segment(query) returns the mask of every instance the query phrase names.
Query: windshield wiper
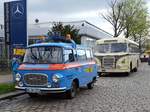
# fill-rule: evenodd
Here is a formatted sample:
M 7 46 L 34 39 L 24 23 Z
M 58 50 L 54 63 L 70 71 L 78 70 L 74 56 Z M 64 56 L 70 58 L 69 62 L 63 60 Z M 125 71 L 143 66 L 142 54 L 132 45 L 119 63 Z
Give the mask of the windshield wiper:
M 31 57 L 33 60 L 37 59 L 35 60 L 39 60 L 33 53 L 31 48 Z

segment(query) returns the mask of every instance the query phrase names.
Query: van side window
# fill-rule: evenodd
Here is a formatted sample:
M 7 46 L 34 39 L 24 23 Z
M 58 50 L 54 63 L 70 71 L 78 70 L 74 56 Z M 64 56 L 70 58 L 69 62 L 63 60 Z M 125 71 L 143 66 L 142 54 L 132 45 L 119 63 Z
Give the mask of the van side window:
M 90 50 L 92 60 L 94 58 L 93 53 L 93 52 L 94 51 Z
M 64 52 L 64 61 L 65 63 L 69 62 L 73 62 L 74 60 L 74 55 L 72 50 L 70 49 L 65 49 Z
M 87 59 L 86 57 L 86 53 L 85 50 L 82 49 L 78 49 L 77 52 L 77 57 L 79 61 L 83 61 Z
M 90 50 L 86 50 L 86 55 L 88 60 L 91 60 L 92 58 Z

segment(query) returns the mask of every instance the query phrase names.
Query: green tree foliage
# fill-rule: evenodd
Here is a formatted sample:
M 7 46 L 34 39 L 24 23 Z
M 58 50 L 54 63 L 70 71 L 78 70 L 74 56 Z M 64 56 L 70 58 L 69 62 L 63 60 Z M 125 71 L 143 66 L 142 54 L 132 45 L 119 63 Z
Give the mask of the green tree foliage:
M 148 13 L 146 5 L 147 4 L 143 1 L 145 0 L 112 0 L 109 5 L 111 10 L 110 11 L 109 10 L 107 15 L 103 15 L 104 19 L 105 19 L 113 26 L 114 30 L 114 37 L 118 37 L 123 31 L 126 38 L 133 37 L 135 41 L 138 40 L 139 40 L 147 35 L 148 35 L 148 30 L 150 25 L 149 24 L 148 17 Z
M 148 34 L 147 32 L 149 28 L 149 21 L 147 20 L 148 14 L 146 5 L 144 1 L 142 0 L 124 0 L 124 7 L 123 12 L 125 16 L 124 16 L 125 18 L 124 19 L 125 35 L 126 38 L 131 37 L 133 37 L 135 41 L 140 39 L 137 39 L 142 36 L 144 37 L 145 36 Z
M 139 43 L 139 47 L 141 53 L 142 51 L 142 47 L 144 47 L 143 45 L 147 38 L 150 26 L 150 24 L 148 20 L 148 13 L 147 9 L 146 4 L 143 0 L 125 0 L 124 3 L 125 4 L 124 7 L 125 20 L 124 24 L 125 30 L 125 37 L 128 38 L 130 37 L 134 39 L 133 40 Z
M 79 29 L 76 29 L 74 25 L 64 25 L 60 22 L 56 23 L 57 22 L 54 22 L 52 28 L 49 30 L 48 35 L 51 36 L 56 32 L 59 32 L 60 36 L 66 36 L 66 34 L 70 34 L 72 39 L 78 44 L 82 43 L 81 42 L 81 38 L 79 34 Z

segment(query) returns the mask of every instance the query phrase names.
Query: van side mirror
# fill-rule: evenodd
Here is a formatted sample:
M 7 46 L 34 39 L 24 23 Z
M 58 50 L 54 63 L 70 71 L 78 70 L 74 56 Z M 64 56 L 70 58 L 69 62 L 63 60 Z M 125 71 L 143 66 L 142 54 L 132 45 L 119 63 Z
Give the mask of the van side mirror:
M 17 58 L 13 58 L 12 61 L 12 69 L 13 71 L 17 71 L 17 67 L 18 68 L 20 64 L 18 59 Z

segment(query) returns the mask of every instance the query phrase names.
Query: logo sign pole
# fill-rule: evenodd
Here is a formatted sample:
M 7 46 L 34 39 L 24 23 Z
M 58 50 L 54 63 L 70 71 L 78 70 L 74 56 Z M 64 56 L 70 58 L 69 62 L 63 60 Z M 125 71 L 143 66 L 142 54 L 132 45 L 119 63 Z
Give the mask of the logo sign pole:
M 11 56 L 8 58 L 12 58 L 13 55 L 15 55 L 13 51 L 17 51 L 18 48 L 20 52 L 21 48 L 24 52 L 24 50 L 27 45 L 27 15 L 26 0 L 21 0 L 19 1 L 15 1 L 4 3 L 5 20 L 5 42 L 7 46 L 8 44 L 9 48 L 9 54 L 10 52 L 9 56 Z M 9 19 L 6 19 L 7 18 Z
M 10 43 L 10 2 L 6 2 L 8 3 L 4 3 L 4 21 L 5 27 L 4 25 L 5 31 L 5 54 L 7 58 L 8 59 L 9 59 L 9 55 Z

